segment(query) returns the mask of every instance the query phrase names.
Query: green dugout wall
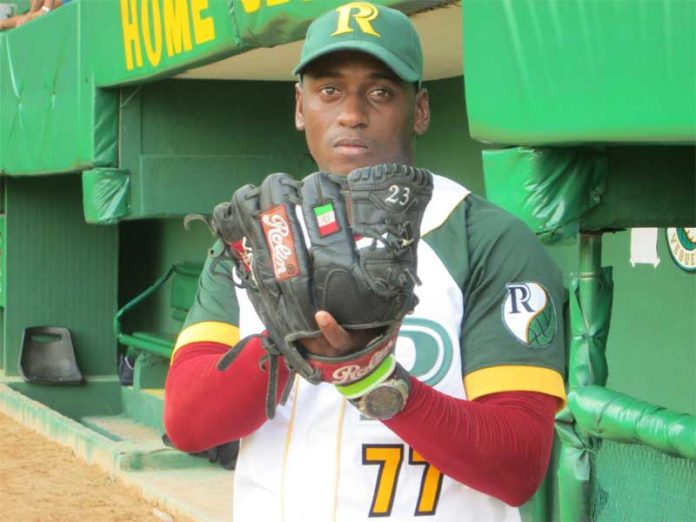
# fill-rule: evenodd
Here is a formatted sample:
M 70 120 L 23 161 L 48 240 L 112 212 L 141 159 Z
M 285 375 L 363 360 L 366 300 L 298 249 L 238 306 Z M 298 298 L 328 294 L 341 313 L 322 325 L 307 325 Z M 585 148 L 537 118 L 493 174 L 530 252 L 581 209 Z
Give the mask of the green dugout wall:
M 562 442 L 558 464 L 558 516 L 563 520 L 687 520 L 693 517 L 693 491 L 696 484 L 696 392 L 696 282 L 682 251 L 676 255 L 682 267 L 671 261 L 663 229 L 641 243 L 661 256 L 659 266 L 629 265 L 628 227 L 668 228 L 683 236 L 688 249 L 696 217 L 696 5 L 690 2 L 666 1 L 642 2 L 515 2 L 471 0 L 463 2 L 466 98 L 472 138 L 498 145 L 482 154 L 487 197 L 522 218 L 549 246 L 575 242 L 575 248 L 550 247 L 567 271 L 569 294 L 569 406 L 557 416 L 557 430 Z M 629 246 L 638 247 L 638 233 Z
M 675 521 L 695 508 L 690 492 L 696 485 L 696 276 L 672 261 L 665 229 L 696 227 L 696 3 L 675 0 L 596 2 L 588 0 L 509 2 L 499 0 L 429 1 L 377 1 L 417 14 L 414 18 L 425 41 L 433 119 L 429 133 L 418 141 L 417 163 L 458 180 L 519 216 L 542 238 L 564 271 L 569 292 L 569 359 L 570 407 L 558 416 L 559 447 L 546 483 L 524 516 L 538 520 L 639 520 L 666 513 Z M 200 222 L 184 230 L 181 217 L 190 212 L 207 212 L 239 185 L 279 169 L 302 175 L 314 169 L 301 135 L 294 130 L 292 80 L 288 75 L 306 25 L 321 12 L 344 2 L 331 0 L 77 0 L 21 28 L 0 35 L 0 171 L 2 175 L 2 338 L 0 366 L 7 378 L 15 378 L 22 329 L 45 322 L 67 326 L 75 333 L 78 359 L 88 378 L 114 380 L 117 352 L 127 348 L 117 342 L 112 320 L 118 309 L 150 285 L 173 265 L 201 264 L 211 237 Z M 170 281 L 122 318 L 122 329 L 174 336 L 181 322 L 173 313 Z M 112 404 L 117 394 L 109 387 L 109 406 L 157 427 L 159 406 L 136 387 L 121 394 L 121 410 Z M 658 266 L 630 264 L 630 228 L 657 227 Z M 160 386 L 167 363 L 151 360 L 138 371 L 144 388 Z M 36 41 L 53 43 L 36 52 Z

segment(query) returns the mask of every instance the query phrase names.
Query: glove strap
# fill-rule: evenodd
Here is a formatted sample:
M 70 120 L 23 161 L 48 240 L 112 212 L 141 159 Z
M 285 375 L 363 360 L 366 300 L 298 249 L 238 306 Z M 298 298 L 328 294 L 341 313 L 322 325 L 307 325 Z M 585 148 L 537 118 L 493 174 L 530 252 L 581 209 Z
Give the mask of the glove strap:
M 266 396 L 266 414 L 268 419 L 274 419 L 276 407 L 276 399 L 278 390 L 279 370 L 279 366 L 278 359 L 281 355 L 273 340 L 267 336 L 262 336 L 262 347 L 266 350 L 268 359 L 268 382 Z M 287 399 L 294 380 L 295 371 L 288 368 L 290 372 L 286 383 L 281 393 L 280 404 L 284 405 Z
M 366 348 L 342 357 L 327 357 L 311 355 L 307 355 L 308 364 L 320 373 L 322 381 L 331 383 L 335 385 L 347 385 L 361 380 L 376 371 L 387 358 L 393 353 L 398 335 L 399 325 L 393 325 L 385 333 L 371 342 Z
M 265 335 L 252 334 L 239 341 L 235 346 L 230 348 L 218 362 L 217 367 L 219 371 L 224 371 L 230 366 L 252 338 L 257 337 L 261 338 L 262 347 L 266 350 L 267 354 L 262 358 L 261 363 L 267 362 L 267 368 L 261 368 L 268 371 L 268 379 L 265 408 L 268 419 L 273 419 L 275 415 L 276 403 L 276 399 L 278 388 L 279 371 L 278 366 L 278 358 L 279 354 L 275 348 L 271 340 Z M 294 372 L 291 371 L 286 384 L 281 395 L 280 404 L 285 404 L 289 394 L 294 378 Z
M 217 368 L 220 371 L 224 371 L 231 366 L 243 349 L 248 343 L 252 338 L 261 336 L 254 334 L 245 337 L 239 341 L 224 354 L 222 358 L 218 361 Z

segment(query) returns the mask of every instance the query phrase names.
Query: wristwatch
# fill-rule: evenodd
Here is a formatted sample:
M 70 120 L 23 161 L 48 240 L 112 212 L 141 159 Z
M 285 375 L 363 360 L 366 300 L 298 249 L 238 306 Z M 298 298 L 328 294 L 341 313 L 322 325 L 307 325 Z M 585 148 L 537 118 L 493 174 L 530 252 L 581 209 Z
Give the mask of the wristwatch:
M 402 411 L 408 398 L 411 386 L 410 381 L 410 375 L 401 365 L 397 363 L 394 373 L 383 382 L 376 387 L 360 397 L 350 400 L 351 403 L 356 406 L 361 413 L 370 418 L 380 420 L 390 419 Z

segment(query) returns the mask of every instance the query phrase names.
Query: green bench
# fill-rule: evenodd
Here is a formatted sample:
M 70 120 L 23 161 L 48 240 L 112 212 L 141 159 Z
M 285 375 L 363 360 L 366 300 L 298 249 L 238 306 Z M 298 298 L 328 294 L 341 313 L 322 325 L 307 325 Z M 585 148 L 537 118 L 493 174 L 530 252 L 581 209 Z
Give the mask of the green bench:
M 149 287 L 122 307 L 114 317 L 114 329 L 118 342 L 137 352 L 144 352 L 168 359 L 171 358 L 177 337 L 167 333 L 138 331 L 131 333 L 124 333 L 121 328 L 121 319 L 124 314 L 137 306 L 160 289 L 165 283 L 171 279 L 170 304 L 172 318 L 178 322 L 183 323 L 194 301 L 199 277 L 203 267 L 202 265 L 190 263 L 174 264 Z

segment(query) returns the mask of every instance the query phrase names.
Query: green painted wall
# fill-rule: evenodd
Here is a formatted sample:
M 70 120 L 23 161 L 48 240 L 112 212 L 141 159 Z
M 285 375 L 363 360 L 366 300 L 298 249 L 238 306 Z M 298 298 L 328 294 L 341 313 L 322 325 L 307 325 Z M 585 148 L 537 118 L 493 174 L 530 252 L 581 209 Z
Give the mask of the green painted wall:
M 659 230 L 658 251 L 661 261 L 657 268 L 647 265 L 639 265 L 634 268 L 629 264 L 630 235 L 628 231 L 605 235 L 603 264 L 614 266 L 615 293 L 612 320 L 607 349 L 609 375 L 607 386 L 651 403 L 696 415 L 696 274 L 683 271 L 671 259 L 663 230 Z
M 181 217 L 190 212 L 209 212 L 217 202 L 230 197 L 235 186 L 260 180 L 268 173 L 283 170 L 299 175 L 311 172 L 313 164 L 304 146 L 302 135 L 293 128 L 294 91 L 290 83 L 269 82 L 166 80 L 121 91 L 121 129 L 120 168 L 129 171 L 131 178 L 131 218 Z
M 35 178 L 6 178 L 5 205 L 7 216 L 6 254 L 7 286 L 3 336 L 4 354 L 0 364 L 8 375 L 17 375 L 22 332 L 28 326 L 50 325 L 67 327 L 72 331 L 79 366 L 84 374 L 114 374 L 116 364 L 116 347 L 111 324 L 115 311 L 117 284 L 118 240 L 116 227 L 87 225 L 82 217 L 81 184 L 78 176 L 65 175 Z

